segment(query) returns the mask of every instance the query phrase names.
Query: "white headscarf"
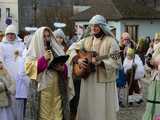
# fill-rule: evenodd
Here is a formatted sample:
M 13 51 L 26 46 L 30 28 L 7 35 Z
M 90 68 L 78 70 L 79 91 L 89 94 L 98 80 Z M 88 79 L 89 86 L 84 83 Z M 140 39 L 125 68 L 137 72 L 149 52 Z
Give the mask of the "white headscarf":
M 113 38 L 114 36 L 112 32 L 111 32 L 109 27 L 107 23 L 105 18 L 103 16 L 99 15 L 96 15 L 92 17 L 89 22 L 89 25 L 84 35 L 84 37 L 86 37 L 90 36 L 91 28 L 90 30 L 91 25 L 96 25 L 94 24 L 98 25 L 99 25 L 99 26 L 106 35 L 108 34 L 112 36 Z
M 57 39 L 57 37 L 63 37 L 61 38 L 65 39 L 65 35 L 62 29 L 58 29 L 53 32 L 53 33 Z
M 18 31 L 17 33 L 17 29 L 15 25 L 11 24 L 12 25 L 8 25 L 5 31 L 5 35 L 2 40 L 2 42 L 6 42 L 4 43 L 8 42 L 6 43 L 10 42 L 9 43 L 21 42 L 22 41 L 17 35 Z M 17 36 L 16 37 L 14 41 L 8 41 L 6 37 L 6 35 L 9 33 L 13 33 Z
M 12 25 L 8 25 L 5 31 L 5 35 L 7 35 L 9 33 L 14 33 L 16 36 L 17 32 L 17 29 L 15 25 L 11 24 Z
M 51 45 L 54 51 L 58 56 L 63 55 L 65 54 L 63 50 L 57 43 L 55 40 L 55 38 L 53 34 L 52 33 L 51 29 L 47 27 L 40 27 L 34 34 L 33 36 L 27 52 L 26 57 L 29 57 L 31 59 L 35 59 L 44 55 L 45 49 L 44 44 L 43 33 L 44 35 L 44 30 L 48 30 L 50 32 L 51 38 Z

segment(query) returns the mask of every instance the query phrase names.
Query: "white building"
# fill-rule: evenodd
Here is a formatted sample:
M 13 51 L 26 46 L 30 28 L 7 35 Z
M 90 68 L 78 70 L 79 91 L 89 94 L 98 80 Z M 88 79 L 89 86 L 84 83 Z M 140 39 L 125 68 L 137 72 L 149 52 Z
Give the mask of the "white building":
M 6 20 L 9 19 L 8 21 L 9 23 L 11 19 L 12 22 L 12 24 L 16 25 L 18 29 L 18 0 L 0 0 L 0 31 L 5 31 L 6 27 L 7 27 Z
M 86 27 L 88 24 L 88 22 L 92 16 L 98 14 L 102 15 L 107 19 L 109 26 L 115 28 L 115 35 L 117 40 L 119 40 L 122 33 L 126 31 L 127 32 L 129 32 L 133 39 L 133 40 L 137 41 L 140 38 L 144 38 L 147 36 L 151 36 L 149 37 L 153 38 L 156 32 L 160 32 L 160 11 L 158 11 L 152 8 L 150 8 L 146 6 L 135 3 L 132 3 L 132 2 L 128 0 L 124 0 L 120 2 L 119 0 L 113 0 L 113 2 L 107 3 L 107 2 L 103 4 L 99 5 L 94 5 L 90 8 L 82 12 L 75 15 L 72 19 L 75 20 L 75 24 L 78 25 Z

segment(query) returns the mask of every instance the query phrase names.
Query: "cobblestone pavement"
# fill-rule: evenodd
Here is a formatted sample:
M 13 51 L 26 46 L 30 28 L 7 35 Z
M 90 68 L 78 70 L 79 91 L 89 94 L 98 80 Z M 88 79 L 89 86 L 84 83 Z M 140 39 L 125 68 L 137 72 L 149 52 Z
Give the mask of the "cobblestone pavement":
M 142 83 L 144 87 L 144 91 L 143 89 L 144 93 L 144 101 L 143 103 L 139 105 L 135 103 L 132 107 L 128 107 L 120 108 L 120 110 L 118 114 L 118 120 L 142 120 L 142 117 L 144 113 L 145 109 L 146 102 L 145 101 L 146 101 L 147 91 L 148 86 L 148 82 L 143 81 Z
M 144 113 L 145 108 L 145 104 L 140 104 L 142 105 L 135 105 L 132 107 L 121 108 L 119 113 L 118 116 L 118 120 L 142 120 L 142 116 Z

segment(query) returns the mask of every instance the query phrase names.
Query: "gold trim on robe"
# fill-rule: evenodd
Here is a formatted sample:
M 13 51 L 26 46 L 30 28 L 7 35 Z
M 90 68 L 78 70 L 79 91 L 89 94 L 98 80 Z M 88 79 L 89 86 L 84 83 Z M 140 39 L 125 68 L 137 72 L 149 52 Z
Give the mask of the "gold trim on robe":
M 37 61 L 35 60 L 27 59 L 25 63 L 25 71 L 27 75 L 28 75 L 31 80 L 36 80 L 37 78 L 37 72 L 38 74 L 37 65 Z
M 63 119 L 62 110 L 62 102 L 60 93 L 59 89 L 58 80 L 58 74 L 55 72 L 53 72 L 49 71 L 48 73 L 47 71 L 48 77 L 48 83 L 47 88 L 46 88 L 41 91 L 40 102 L 40 120 L 61 120 Z

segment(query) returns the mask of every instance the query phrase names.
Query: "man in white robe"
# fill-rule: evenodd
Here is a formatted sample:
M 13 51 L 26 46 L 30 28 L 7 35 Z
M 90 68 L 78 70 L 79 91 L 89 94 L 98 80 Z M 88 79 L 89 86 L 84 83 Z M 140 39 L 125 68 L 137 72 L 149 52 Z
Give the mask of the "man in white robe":
M 120 62 L 119 58 L 118 60 L 111 57 L 104 59 L 100 61 L 96 61 L 95 57 L 93 57 L 91 61 L 94 64 L 99 64 L 97 65 L 96 66 L 96 71 L 92 73 L 90 73 L 89 77 L 81 81 L 81 86 L 80 101 L 79 108 L 78 112 L 79 120 L 116 120 L 117 118 L 116 114 L 119 109 L 116 84 L 117 70 Z M 81 58 L 78 58 L 78 55 L 76 51 L 77 50 L 93 51 L 97 53 L 98 56 L 102 56 L 107 55 L 109 56 L 116 51 L 120 49 L 113 35 L 110 31 L 104 17 L 100 15 L 95 15 L 89 22 L 89 24 L 88 31 L 92 31 L 85 34 L 89 37 L 86 37 L 78 42 L 72 45 L 71 46 L 68 51 L 68 54 L 70 54 L 70 59 L 68 60 L 68 64 L 71 65 L 71 70 L 72 70 L 74 63 L 78 63 L 82 68 L 86 67 L 85 59 Z

